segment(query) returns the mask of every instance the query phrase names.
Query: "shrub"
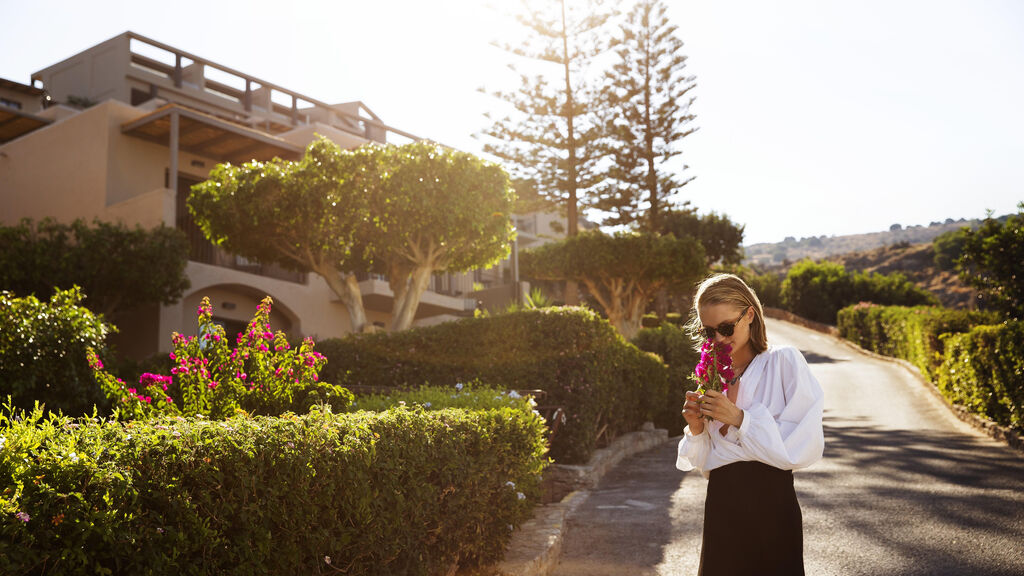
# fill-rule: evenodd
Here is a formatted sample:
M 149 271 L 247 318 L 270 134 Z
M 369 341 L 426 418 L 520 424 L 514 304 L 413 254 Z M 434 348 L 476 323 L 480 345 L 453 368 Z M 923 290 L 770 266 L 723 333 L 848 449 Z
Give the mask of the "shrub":
M 320 342 L 319 349 L 329 360 L 321 379 L 352 387 L 365 386 L 414 388 L 427 384 L 443 387 L 476 380 L 487 386 L 509 390 L 544 389 L 543 404 L 563 407 L 566 419 L 552 439 L 551 455 L 561 463 L 586 462 L 600 437 L 609 439 L 636 428 L 664 408 L 669 387 L 663 367 L 656 359 L 624 341 L 611 325 L 591 311 L 577 308 L 547 308 L 463 320 L 396 333 L 360 335 Z
M 171 304 L 179 300 L 189 283 L 185 270 L 188 260 L 188 240 L 182 231 L 163 225 L 147 230 L 137 226 L 133 229 L 120 225 L 95 220 L 90 226 L 80 219 L 65 225 L 48 218 L 36 223 L 24 218 L 17 226 L 0 226 L 0 286 L 20 294 L 32 294 L 42 298 L 49 297 L 56 286 L 65 290 L 78 285 L 87 296 L 90 309 L 106 314 L 134 309 L 141 305 Z
M 350 406 L 350 410 L 382 411 L 399 406 L 421 407 L 426 410 L 438 410 L 449 408 L 480 410 L 510 408 L 531 411 L 536 405 L 536 401 L 529 395 L 525 396 L 514 390 L 509 391 L 481 386 L 475 383 L 460 383 L 452 387 L 425 386 L 414 390 L 394 390 L 390 393 L 359 395 Z
M 1007 318 L 1024 319 L 1024 280 L 1021 276 L 1024 259 L 1024 202 L 1020 202 L 1017 215 L 1011 215 L 1003 222 L 988 216 L 977 230 L 963 229 L 961 255 L 958 265 L 961 280 L 978 290 L 978 300 L 981 307 L 999 311 Z
M 304 413 L 314 404 L 328 402 L 341 411 L 351 402 L 351 394 L 339 386 L 319 382 L 319 371 L 327 360 L 314 349 L 313 339 L 307 338 L 294 349 L 281 331 L 272 334 L 269 323 L 272 299 L 266 296 L 246 330 L 238 335 L 235 349 L 231 349 L 223 327 L 214 323 L 209 298 L 204 298 L 198 310 L 198 336 L 173 335 L 174 351 L 169 357 L 177 364 L 168 375 L 145 373 L 140 376 L 138 387 L 133 387 L 105 371 L 102 362 L 94 356 L 89 360 L 103 389 L 122 417 L 141 418 L 162 414 L 202 415 L 218 419 L 229 417 L 241 410 L 254 414 L 277 415 L 287 411 Z
M 951 335 L 945 342 L 944 360 L 938 372 L 937 386 L 946 398 L 954 403 L 963 405 L 972 412 L 988 418 L 1002 425 L 1019 429 L 1024 428 L 1024 321 L 1008 321 L 998 325 L 976 326 L 966 333 Z
M 937 299 L 931 294 L 915 285 L 901 274 L 884 275 L 875 273 L 857 273 L 851 276 L 840 263 L 828 262 L 814 262 L 805 259 L 791 268 L 782 284 L 781 295 L 785 307 L 792 312 L 807 319 L 828 324 L 836 324 L 837 312 L 842 308 L 863 301 L 884 305 L 912 306 L 937 304 Z
M 684 327 L 673 324 L 664 324 L 658 327 L 642 329 L 632 341 L 639 349 L 655 354 L 662 359 L 667 368 L 669 397 L 664 408 L 656 416 L 655 423 L 660 427 L 666 428 L 671 435 L 681 434 L 686 424 L 681 414 L 686 391 L 696 389 L 689 379 L 699 359 L 699 352 L 695 351 L 692 339 Z
M 40 422 L 40 411 L 19 419 L 0 414 L 0 574 L 306 574 L 343 572 L 347 574 L 442 574 L 455 565 L 474 566 L 499 560 L 514 528 L 530 514 L 544 462 L 543 421 L 531 411 L 513 409 L 424 411 L 404 409 L 335 415 L 326 410 L 282 418 L 240 415 L 223 421 L 162 417 L 147 421 L 122 422 L 55 418 Z
M 915 307 L 883 306 L 864 303 L 845 308 L 839 312 L 838 328 L 841 336 L 866 349 L 885 355 L 905 359 L 915 366 L 927 377 L 934 378 L 943 361 L 944 353 L 943 335 L 966 332 L 974 326 L 996 322 L 997 318 L 995 314 L 983 312 L 947 309 L 942 307 L 920 306 Z
M 36 401 L 43 403 L 48 410 L 80 415 L 91 412 L 96 404 L 103 410 L 108 404 L 87 363 L 87 349 L 103 350 L 105 337 L 114 328 L 80 304 L 83 297 L 78 287 L 56 291 L 47 303 L 31 295 L 18 299 L 12 292 L 0 291 L 0 395 L 11 396 L 15 406 L 30 409 Z

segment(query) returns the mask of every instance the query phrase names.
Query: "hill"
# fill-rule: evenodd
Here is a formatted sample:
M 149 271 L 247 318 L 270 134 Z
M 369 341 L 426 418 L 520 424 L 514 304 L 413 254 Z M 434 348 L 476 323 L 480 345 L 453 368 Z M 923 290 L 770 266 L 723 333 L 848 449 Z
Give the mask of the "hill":
M 928 226 L 909 226 L 904 228 L 896 224 L 888 231 L 854 235 L 809 237 L 798 240 L 790 236 L 780 243 L 763 243 L 746 246 L 744 265 L 765 269 L 781 266 L 788 267 L 787 261 L 797 261 L 807 258 L 818 260 L 837 255 L 868 251 L 887 246 L 898 245 L 930 244 L 938 235 L 967 226 L 974 228 L 980 225 L 981 220 L 947 219 L 944 223 L 933 222 Z

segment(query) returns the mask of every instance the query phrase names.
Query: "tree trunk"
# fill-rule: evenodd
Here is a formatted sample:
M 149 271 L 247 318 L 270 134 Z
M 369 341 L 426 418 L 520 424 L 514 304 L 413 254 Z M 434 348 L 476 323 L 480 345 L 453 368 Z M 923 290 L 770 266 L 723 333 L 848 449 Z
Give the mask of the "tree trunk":
M 323 277 L 332 291 L 336 294 L 348 311 L 350 319 L 351 328 L 354 333 L 363 333 L 367 328 L 367 319 L 357 279 L 354 273 L 343 276 L 341 272 L 332 268 L 325 270 L 313 270 Z
M 423 265 L 415 267 L 409 275 L 407 288 L 401 302 L 398 298 L 394 299 L 391 323 L 391 330 L 396 331 L 408 329 L 414 320 L 421 296 L 429 283 L 430 276 L 434 270 L 433 265 Z

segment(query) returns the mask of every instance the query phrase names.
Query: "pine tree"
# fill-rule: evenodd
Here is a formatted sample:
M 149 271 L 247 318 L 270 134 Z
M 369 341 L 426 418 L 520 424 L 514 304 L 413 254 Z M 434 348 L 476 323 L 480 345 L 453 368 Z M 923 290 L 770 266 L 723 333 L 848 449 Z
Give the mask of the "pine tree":
M 497 91 L 492 94 L 511 105 L 517 113 L 493 121 L 493 125 L 482 133 L 492 139 L 484 144 L 484 151 L 502 160 L 514 177 L 534 181 L 541 196 L 565 206 L 569 236 L 578 232 L 578 205 L 600 183 L 601 175 L 597 167 L 601 152 L 597 146 L 602 128 L 596 114 L 596 91 L 587 81 L 588 66 L 603 50 L 600 32 L 611 14 L 603 8 L 603 0 L 562 0 L 558 2 L 522 0 L 523 12 L 515 16 L 528 35 L 519 46 L 501 45 L 503 49 L 521 58 L 529 66 L 536 68 L 536 63 L 546 64 L 542 72 L 524 73 L 515 65 L 509 66 L 520 74 L 521 84 L 515 91 Z
M 695 78 L 686 74 L 687 56 L 682 53 L 683 43 L 677 35 L 677 27 L 670 23 L 665 4 L 660 0 L 639 0 L 623 22 L 620 36 L 612 44 L 618 59 L 605 76 L 603 97 L 607 138 L 604 143 L 610 161 L 605 185 L 599 189 L 599 199 L 593 207 L 613 214 L 602 223 L 606 225 L 632 225 L 652 231 L 662 231 L 661 217 L 675 205 L 679 205 L 676 199 L 681 188 L 691 181 L 693 177 L 680 177 L 687 168 L 684 164 L 678 174 L 670 171 L 665 164 L 681 152 L 679 145 L 681 140 L 697 129 L 689 125 L 696 117 L 689 111 L 694 99 Z

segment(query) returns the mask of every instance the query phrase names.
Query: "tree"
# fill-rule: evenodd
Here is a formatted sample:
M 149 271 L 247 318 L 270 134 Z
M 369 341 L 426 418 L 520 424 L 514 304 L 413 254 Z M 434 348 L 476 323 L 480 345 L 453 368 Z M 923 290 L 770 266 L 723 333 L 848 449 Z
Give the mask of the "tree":
M 319 138 L 308 146 L 302 159 L 294 162 L 277 159 L 267 162 L 252 162 L 241 165 L 222 164 L 215 166 L 207 180 L 194 186 L 188 200 L 189 210 L 208 239 L 234 254 L 264 262 L 273 262 L 291 270 L 313 272 L 321 276 L 347 309 L 353 332 L 363 332 L 367 323 L 356 272 L 367 267 L 370 261 L 367 244 L 358 242 L 373 228 L 370 210 L 370 193 L 379 188 L 381 148 L 367 145 L 354 150 L 343 150 L 325 138 Z
M 428 285 L 431 274 L 438 271 L 458 272 L 491 266 L 509 254 L 513 229 L 510 217 L 514 196 L 507 173 L 498 165 L 484 161 L 470 154 L 443 148 L 431 142 L 419 142 L 387 150 L 384 157 L 386 169 L 379 191 L 371 196 L 372 217 L 380 224 L 370 232 L 370 249 L 375 266 L 387 272 L 394 296 L 391 329 L 402 330 L 411 326 L 422 294 Z
M 613 236 L 596 231 L 583 233 L 556 243 L 549 243 L 520 255 L 520 264 L 525 275 L 532 278 L 546 280 L 575 280 L 584 284 L 604 311 L 610 323 L 627 339 L 631 339 L 640 329 L 642 317 L 651 298 L 661 289 L 669 286 L 693 284 L 706 270 L 703 250 L 697 241 L 690 237 L 676 238 L 670 235 L 659 235 L 647 233 L 618 233 Z
M 431 273 L 439 270 L 460 271 L 491 264 L 508 254 L 511 229 L 509 215 L 513 199 L 508 177 L 499 166 L 425 141 L 394 147 L 367 146 L 345 151 L 324 137 L 310 144 L 300 161 L 251 162 L 242 166 L 219 165 L 211 172 L 210 179 L 193 187 L 188 206 L 207 237 L 235 254 L 321 275 L 348 310 L 353 331 L 360 332 L 366 328 L 366 316 L 356 273 L 372 270 L 388 274 L 394 296 L 391 329 L 409 328 Z
M 493 140 L 484 144 L 484 151 L 504 161 L 515 177 L 532 180 L 544 196 L 566 207 L 569 236 L 578 233 L 578 201 L 601 181 L 595 166 L 601 154 L 597 144 L 602 130 L 596 114 L 596 90 L 586 82 L 586 72 L 594 57 L 603 51 L 599 33 L 610 15 L 602 9 L 603 0 L 590 0 L 574 3 L 561 0 L 557 3 L 522 0 L 525 13 L 515 16 L 528 34 L 520 46 L 502 45 L 504 49 L 528 61 L 554 65 L 559 68 L 532 75 L 520 72 L 521 84 L 515 92 L 496 91 L 492 94 L 511 105 L 516 111 L 516 115 L 493 120 L 493 125 L 482 133 Z
M 1024 318 L 1024 252 L 1024 201 L 1018 205 L 1018 214 L 1009 216 L 1003 224 L 989 215 L 977 230 L 963 229 L 962 251 L 958 264 L 961 279 L 967 284 L 978 289 L 979 307 L 997 310 L 1016 320 Z
M 743 257 L 742 242 L 745 227 L 732 222 L 727 215 L 719 215 L 713 212 L 700 216 L 692 209 L 667 211 L 662 217 L 660 232 L 678 237 L 690 236 L 698 240 L 703 247 L 708 266 L 719 264 L 730 265 L 739 264 Z
M 90 310 L 109 316 L 117 312 L 127 312 L 147 304 L 171 304 L 179 300 L 190 284 L 185 272 L 188 259 L 188 244 L 183 232 L 162 225 L 150 230 L 95 220 L 91 226 L 81 219 L 65 225 L 48 218 L 37 223 L 25 218 L 17 226 L 0 227 L 0 288 L 22 295 L 34 294 L 40 298 L 47 298 L 57 289 L 67 290 L 77 285 L 86 296 Z
M 689 126 L 695 117 L 689 110 L 695 98 L 690 94 L 696 86 L 695 78 L 686 74 L 687 57 L 682 53 L 683 43 L 677 36 L 677 27 L 670 24 L 664 3 L 660 0 L 639 0 L 623 22 L 620 35 L 612 45 L 619 60 L 606 72 L 602 100 L 607 113 L 605 151 L 611 158 L 605 185 L 601 186 L 595 208 L 612 213 L 603 223 L 610 225 L 638 224 L 640 228 L 655 231 L 661 229 L 661 216 L 672 207 L 673 198 L 692 178 L 680 178 L 676 175 L 685 170 L 670 171 L 665 164 L 681 152 L 678 146 L 681 140 L 697 129 Z

